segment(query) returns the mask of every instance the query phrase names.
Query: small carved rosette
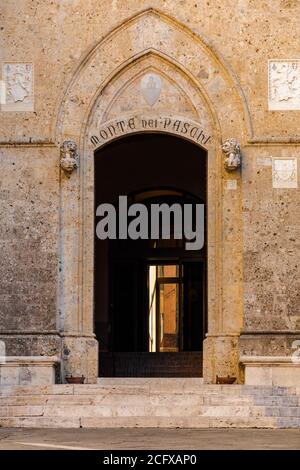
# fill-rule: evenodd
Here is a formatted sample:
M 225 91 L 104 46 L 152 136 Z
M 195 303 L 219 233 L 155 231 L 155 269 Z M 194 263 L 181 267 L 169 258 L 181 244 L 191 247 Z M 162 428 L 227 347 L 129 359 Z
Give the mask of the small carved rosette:
M 241 153 L 240 144 L 233 138 L 229 139 L 228 139 L 223 143 L 222 148 L 223 152 L 225 155 L 224 166 L 227 171 L 233 171 L 237 169 L 241 166 Z
M 60 158 L 61 156 L 60 163 L 61 167 L 66 173 L 71 174 L 73 170 L 78 168 L 79 155 L 78 154 L 77 145 L 74 141 L 69 140 L 65 141 L 64 141 L 60 148 Z

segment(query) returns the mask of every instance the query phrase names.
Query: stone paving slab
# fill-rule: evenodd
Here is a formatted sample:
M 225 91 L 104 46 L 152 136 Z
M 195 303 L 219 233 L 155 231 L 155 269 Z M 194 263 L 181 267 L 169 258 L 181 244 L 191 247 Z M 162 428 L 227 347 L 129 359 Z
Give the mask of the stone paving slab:
M 179 429 L 153 429 L 149 428 L 129 429 L 105 429 L 0 429 L 0 450 L 57 450 L 61 449 L 78 450 L 92 449 L 105 450 L 169 450 L 173 449 L 200 450 L 228 449 L 237 450 L 253 449 L 270 450 L 300 450 L 300 429 Z

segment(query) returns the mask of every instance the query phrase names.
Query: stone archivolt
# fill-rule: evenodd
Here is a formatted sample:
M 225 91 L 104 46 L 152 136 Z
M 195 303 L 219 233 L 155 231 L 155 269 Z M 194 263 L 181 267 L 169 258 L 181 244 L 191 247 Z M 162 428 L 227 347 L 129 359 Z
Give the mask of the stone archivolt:
M 242 144 L 251 132 L 251 125 L 246 104 L 239 85 L 229 68 L 224 65 L 209 45 L 182 24 L 155 10 L 149 9 L 124 22 L 91 50 L 78 68 L 63 97 L 56 126 L 56 137 L 58 141 L 72 140 L 78 143 L 81 159 L 79 171 L 70 178 L 65 178 L 61 187 L 61 223 L 60 256 L 64 261 L 60 275 L 60 320 L 65 330 L 78 331 L 76 345 L 90 357 L 91 368 L 95 370 L 97 361 L 96 344 L 93 339 L 93 297 L 91 287 L 93 283 L 93 180 L 94 149 L 120 136 L 111 135 L 108 139 L 109 127 L 123 121 L 128 124 L 122 135 L 137 132 L 149 131 L 155 122 L 159 123 L 159 131 L 171 133 L 186 138 L 185 129 L 197 128 L 199 139 L 197 143 L 205 147 L 208 153 L 208 203 L 210 208 L 208 224 L 208 257 L 211 261 L 208 275 L 209 333 L 204 345 L 204 359 L 205 381 L 214 381 L 216 374 L 238 376 L 238 339 L 242 325 L 242 289 L 241 264 L 236 262 L 242 258 L 241 216 L 240 197 L 232 198 L 229 191 L 223 192 L 222 186 L 228 177 L 223 165 L 221 142 L 235 134 Z M 161 87 L 154 100 L 146 101 L 141 83 L 147 74 L 158 77 L 156 81 Z M 230 230 L 234 243 L 226 244 L 222 235 L 224 214 L 229 206 L 231 211 Z M 66 372 L 70 373 L 81 359 L 74 353 L 63 362 Z M 75 342 L 70 338 L 65 340 L 66 346 L 74 352 Z M 76 237 L 69 237 L 75 225 L 82 228 Z M 71 291 L 75 294 L 70 301 L 64 298 L 64 292 Z M 82 367 L 80 372 L 89 377 L 93 374 Z M 163 128 L 167 118 L 171 121 L 170 127 Z M 149 128 L 143 129 L 145 121 Z M 133 128 L 139 122 L 140 128 Z M 231 272 L 227 277 L 223 272 Z M 81 301 L 73 302 L 76 297 Z

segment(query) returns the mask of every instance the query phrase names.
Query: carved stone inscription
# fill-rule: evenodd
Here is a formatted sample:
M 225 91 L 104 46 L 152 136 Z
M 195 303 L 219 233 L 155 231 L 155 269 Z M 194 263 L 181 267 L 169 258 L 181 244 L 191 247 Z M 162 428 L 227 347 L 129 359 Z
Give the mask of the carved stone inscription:
M 300 110 L 300 60 L 279 60 L 277 61 L 269 61 L 269 110 Z
M 178 135 L 193 141 L 205 147 L 211 140 L 211 136 L 195 122 L 184 119 L 180 119 L 176 117 L 162 116 L 153 117 L 139 116 L 134 116 L 122 119 L 110 121 L 103 125 L 96 134 L 90 135 L 90 141 L 95 149 L 96 148 L 113 139 L 127 134 L 140 132 L 141 131 L 160 131 L 178 134 Z
M 4 86 L 4 99 L 2 100 L 1 111 L 33 111 L 33 64 L 27 63 L 3 63 L 2 75 Z

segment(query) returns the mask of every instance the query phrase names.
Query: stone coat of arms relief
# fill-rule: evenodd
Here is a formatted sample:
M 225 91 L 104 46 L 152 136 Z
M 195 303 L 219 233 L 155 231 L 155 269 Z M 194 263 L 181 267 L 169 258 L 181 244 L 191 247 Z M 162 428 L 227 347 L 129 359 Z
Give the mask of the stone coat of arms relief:
M 300 110 L 300 60 L 280 60 L 278 61 L 269 61 L 269 110 Z
M 33 111 L 33 64 L 27 63 L 4 63 L 2 71 L 2 75 L 4 86 L 4 97 L 1 108 L 2 111 Z
M 159 75 L 152 73 L 146 73 L 141 80 L 140 85 L 141 92 L 143 97 L 147 103 L 151 106 L 152 106 L 156 103 L 159 98 L 161 91 L 162 85 L 162 81 Z
M 272 164 L 273 188 L 298 188 L 297 173 L 297 158 L 273 158 Z

